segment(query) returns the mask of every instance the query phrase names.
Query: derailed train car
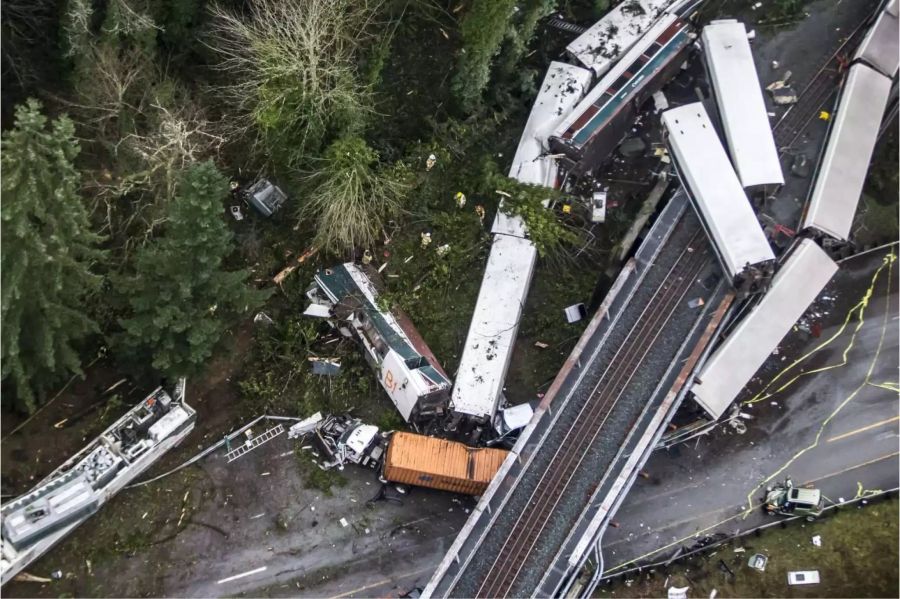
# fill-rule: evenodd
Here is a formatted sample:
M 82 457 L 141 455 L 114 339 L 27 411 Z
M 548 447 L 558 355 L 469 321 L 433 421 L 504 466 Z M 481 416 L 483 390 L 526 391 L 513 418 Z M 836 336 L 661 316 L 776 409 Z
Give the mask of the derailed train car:
M 550 140 L 552 151 L 566 154 L 573 163 L 569 170 L 576 176 L 582 176 L 602 162 L 624 138 L 645 102 L 677 73 L 689 51 L 695 35 L 689 21 L 673 14 L 666 14 L 618 61 L 564 120 L 559 124 Z
M 839 243 L 848 242 L 852 225 L 871 159 L 881 128 L 883 117 L 895 91 L 898 66 L 898 0 L 890 0 L 879 14 L 857 51 L 844 82 L 831 123 L 826 145 L 801 223 L 801 229 L 808 235 Z
M 711 241 L 722 267 L 740 296 L 766 291 L 775 267 L 774 254 L 710 120 L 702 104 L 697 102 L 663 112 L 662 121 L 666 131 L 666 138 L 679 176 Z
M 377 306 L 378 289 L 376 285 L 377 271 L 351 262 L 318 271 L 314 283 L 308 290 L 307 297 L 313 302 L 303 314 L 310 316 L 327 318 L 344 336 L 356 339 L 363 347 L 366 359 L 377 373 L 380 383 L 405 420 L 414 425 L 435 421 L 447 415 L 451 384 L 449 378 L 432 352 L 406 315 L 398 309 L 382 309 Z

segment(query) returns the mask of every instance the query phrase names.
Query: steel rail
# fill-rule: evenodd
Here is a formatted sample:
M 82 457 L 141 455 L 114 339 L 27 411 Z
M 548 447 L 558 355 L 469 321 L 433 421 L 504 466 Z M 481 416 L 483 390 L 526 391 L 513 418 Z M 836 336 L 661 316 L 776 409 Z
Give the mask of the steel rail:
M 674 310 L 692 284 L 694 278 L 708 261 L 707 252 L 688 249 L 702 236 L 699 229 L 672 266 L 628 334 L 625 341 L 610 361 L 591 393 L 591 398 L 602 397 L 603 401 L 587 400 L 544 471 L 529 500 L 537 509 L 529 510 L 517 520 L 478 591 L 479 595 L 495 596 L 507 592 L 518 577 L 525 562 L 514 558 L 530 553 L 564 492 L 569 485 L 628 383 L 637 371 L 637 366 L 650 349 Z M 530 532 L 513 540 L 515 529 L 527 527 Z M 620 391 L 614 396 L 610 395 L 610 389 Z M 595 432 L 584 442 L 591 429 Z M 541 487 L 550 486 L 549 493 Z M 685 255 L 692 255 L 691 259 L 685 260 Z M 574 436 L 576 443 L 568 443 Z M 627 360 L 616 360 L 624 355 Z M 587 410 L 588 418 L 582 418 Z M 648 312 L 653 315 L 645 319 Z M 597 393 L 602 384 L 604 389 Z M 530 526 L 536 522 L 539 526 Z

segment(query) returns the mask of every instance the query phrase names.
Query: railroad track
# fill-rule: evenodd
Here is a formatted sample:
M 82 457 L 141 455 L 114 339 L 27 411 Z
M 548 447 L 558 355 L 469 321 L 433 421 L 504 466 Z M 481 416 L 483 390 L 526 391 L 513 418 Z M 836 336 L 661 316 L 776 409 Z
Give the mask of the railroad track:
M 798 95 L 798 102 L 790 107 L 776 123 L 773 127 L 774 138 L 780 153 L 787 151 L 806 129 L 811 120 L 816 117 L 827 99 L 833 94 L 843 72 L 843 68 L 849 55 L 859 45 L 867 30 L 866 26 L 867 18 L 832 52 Z
M 606 368 L 543 473 L 529 499 L 528 508 L 520 515 L 490 567 L 476 594 L 479 597 L 502 597 L 510 594 L 530 553 L 550 521 L 555 509 L 598 436 L 611 412 L 648 353 L 692 285 L 696 277 L 711 260 L 702 229 L 698 228 L 644 308 Z

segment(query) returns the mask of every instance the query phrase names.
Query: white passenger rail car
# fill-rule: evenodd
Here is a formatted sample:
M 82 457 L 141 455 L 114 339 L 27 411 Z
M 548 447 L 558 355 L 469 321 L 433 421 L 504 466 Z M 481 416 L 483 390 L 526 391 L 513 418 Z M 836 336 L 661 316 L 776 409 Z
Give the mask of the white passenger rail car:
M 755 307 L 739 323 L 703 366 L 691 391 L 695 399 L 713 420 L 718 419 L 728 408 L 827 284 L 839 266 L 811 239 L 802 239 L 794 249 L 776 275 L 770 288 Z
M 734 19 L 714 21 L 704 28 L 701 37 L 704 59 L 718 110 L 731 161 L 744 188 L 780 185 L 784 184 L 784 179 L 751 49 L 744 24 Z
M 898 24 L 898 0 L 890 0 L 878 15 L 866 36 L 861 43 L 854 56 L 854 60 L 865 64 L 888 78 L 894 78 L 897 74 L 900 63 L 900 24 Z
M 776 259 L 771 248 L 711 122 L 702 104 L 698 102 L 666 111 L 662 117 L 668 143 L 679 176 L 712 243 L 723 269 L 740 296 L 764 291 L 770 282 Z

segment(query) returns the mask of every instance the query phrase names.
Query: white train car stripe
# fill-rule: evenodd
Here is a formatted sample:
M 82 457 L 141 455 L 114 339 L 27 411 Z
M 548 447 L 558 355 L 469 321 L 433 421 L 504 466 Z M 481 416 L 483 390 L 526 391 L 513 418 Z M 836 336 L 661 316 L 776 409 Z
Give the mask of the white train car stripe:
M 808 239 L 803 239 L 776 275 L 770 288 L 759 302 L 737 326 L 704 366 L 691 390 L 697 402 L 714 419 L 718 419 L 726 410 L 833 276 L 838 267 L 816 243 Z
M 705 60 L 712 85 L 731 159 L 744 188 L 761 185 L 780 185 L 785 183 L 745 26 L 736 20 L 714 21 L 703 29 L 701 37 Z
M 851 68 L 843 87 L 825 150 L 801 229 L 815 229 L 836 239 L 845 241 L 849 238 L 854 217 L 871 159 L 891 87 L 891 80 L 863 64 L 855 64 Z

